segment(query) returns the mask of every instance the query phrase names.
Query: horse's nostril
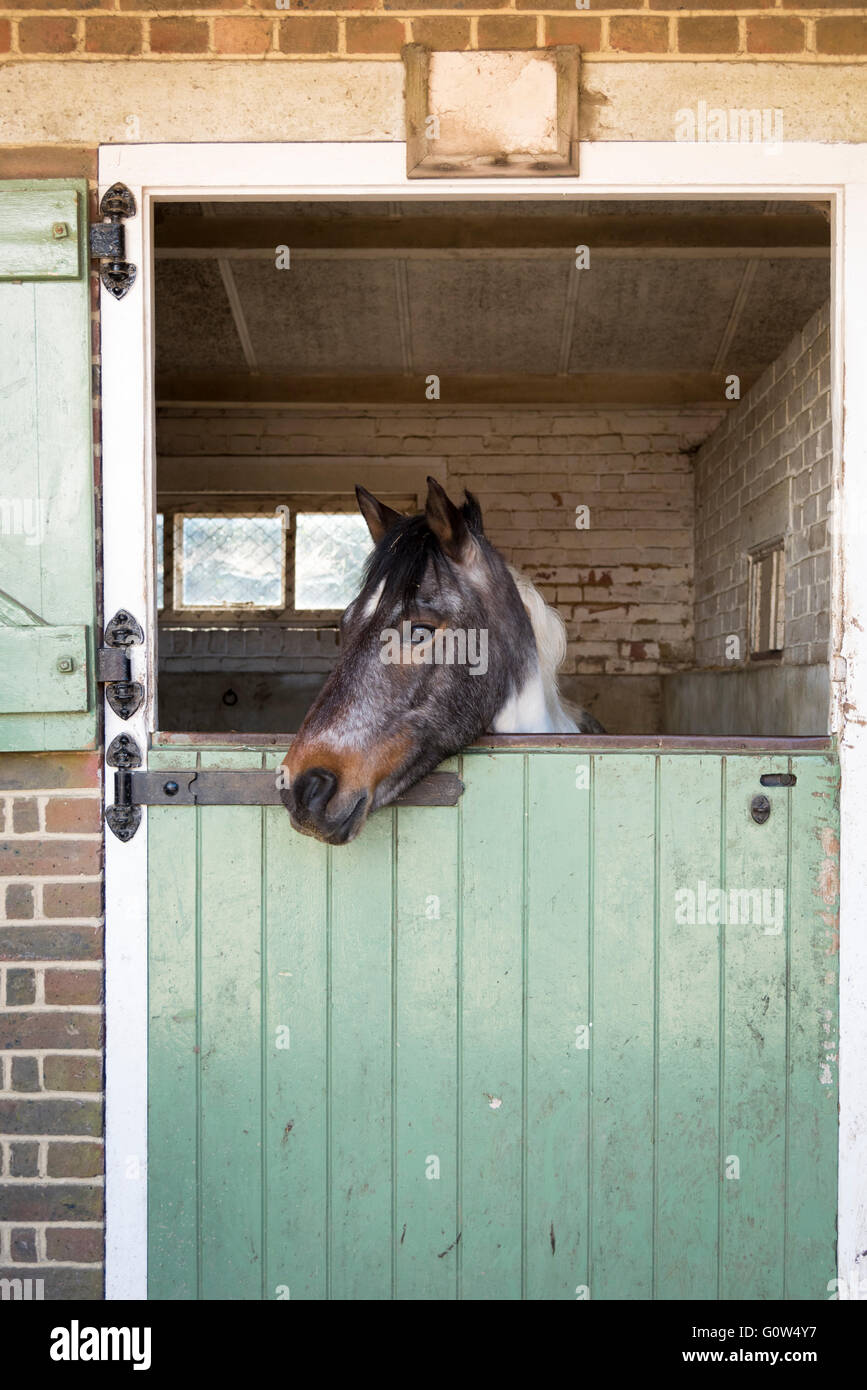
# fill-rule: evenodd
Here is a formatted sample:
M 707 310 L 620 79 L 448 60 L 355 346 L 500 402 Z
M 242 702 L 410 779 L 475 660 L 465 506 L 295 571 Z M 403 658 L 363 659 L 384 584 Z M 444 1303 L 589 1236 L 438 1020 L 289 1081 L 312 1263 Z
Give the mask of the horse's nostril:
M 305 807 L 314 814 L 322 812 L 330 799 L 337 785 L 337 776 L 332 772 L 323 768 L 311 768 L 302 773 L 295 781 L 293 788 L 298 804 Z

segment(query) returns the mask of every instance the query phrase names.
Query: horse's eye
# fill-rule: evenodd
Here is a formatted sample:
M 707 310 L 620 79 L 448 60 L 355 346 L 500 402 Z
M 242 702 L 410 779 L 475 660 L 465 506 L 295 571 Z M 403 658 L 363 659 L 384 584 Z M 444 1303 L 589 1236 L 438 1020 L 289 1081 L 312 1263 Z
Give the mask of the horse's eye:
M 433 635 L 436 629 L 433 625 L 418 623 L 413 623 L 411 628 L 410 639 L 413 644 L 418 644 L 423 642 Z

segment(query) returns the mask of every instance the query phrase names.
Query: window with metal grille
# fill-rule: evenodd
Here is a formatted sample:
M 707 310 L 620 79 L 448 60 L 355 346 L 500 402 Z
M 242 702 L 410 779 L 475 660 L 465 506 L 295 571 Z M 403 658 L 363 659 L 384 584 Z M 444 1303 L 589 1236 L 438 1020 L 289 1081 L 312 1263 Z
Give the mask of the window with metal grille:
M 180 515 L 175 518 L 175 603 L 178 608 L 238 609 L 242 608 L 277 609 L 283 606 L 285 558 L 282 517 L 262 515 L 216 515 Z
M 332 496 L 324 499 L 299 496 L 278 500 L 209 498 L 207 508 L 186 499 L 162 498 L 155 529 L 157 606 L 163 620 L 212 622 L 217 614 L 242 623 L 244 616 L 307 622 L 335 618 L 358 593 L 372 544 L 367 526 L 357 510 L 354 497 Z M 399 511 L 416 511 L 416 498 L 394 496 L 382 499 Z
M 762 660 L 780 656 L 783 652 L 785 624 L 785 567 L 784 540 L 781 538 L 757 548 L 749 554 L 749 655 L 751 660 Z

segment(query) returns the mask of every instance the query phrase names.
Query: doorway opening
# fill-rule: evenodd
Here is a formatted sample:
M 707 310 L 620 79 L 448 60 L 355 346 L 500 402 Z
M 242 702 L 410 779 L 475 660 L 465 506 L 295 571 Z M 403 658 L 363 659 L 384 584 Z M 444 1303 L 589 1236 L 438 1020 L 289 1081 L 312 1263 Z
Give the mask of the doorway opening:
M 357 591 L 370 540 L 353 498 L 357 482 L 399 511 L 420 510 L 431 474 L 458 500 L 465 486 L 480 498 L 487 536 L 563 616 L 569 641 L 560 687 L 615 735 L 798 736 L 828 732 L 832 455 L 829 207 L 802 201 L 377 202 L 357 200 L 295 203 L 161 202 L 155 206 L 158 726 L 164 732 L 292 734 L 339 656 L 339 614 Z

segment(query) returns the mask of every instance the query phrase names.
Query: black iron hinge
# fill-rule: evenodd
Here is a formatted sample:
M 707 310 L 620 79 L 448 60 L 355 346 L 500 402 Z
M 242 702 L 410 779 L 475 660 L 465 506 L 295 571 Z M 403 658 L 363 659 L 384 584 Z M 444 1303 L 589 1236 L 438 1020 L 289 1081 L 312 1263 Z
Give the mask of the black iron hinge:
M 106 763 L 115 770 L 114 779 L 114 804 L 107 806 L 105 813 L 106 823 L 114 835 L 123 842 L 130 841 L 141 823 L 141 806 L 134 802 L 132 780 L 133 770 L 141 765 L 141 751 L 133 738 L 128 734 L 120 734 L 113 739 L 106 752 Z
M 100 211 L 105 221 L 90 226 L 90 255 L 100 260 L 100 276 L 103 286 L 117 299 L 123 298 L 135 282 L 137 267 L 126 259 L 124 220 L 136 215 L 136 206 L 134 196 L 126 186 L 116 182 L 104 195 L 100 203 Z
M 119 610 L 104 628 L 104 644 L 97 650 L 96 681 L 105 685 L 105 695 L 110 707 L 119 718 L 127 720 L 140 708 L 144 697 L 144 689 L 141 683 L 132 680 L 129 647 L 143 642 L 144 636 L 141 626 L 126 610 Z

